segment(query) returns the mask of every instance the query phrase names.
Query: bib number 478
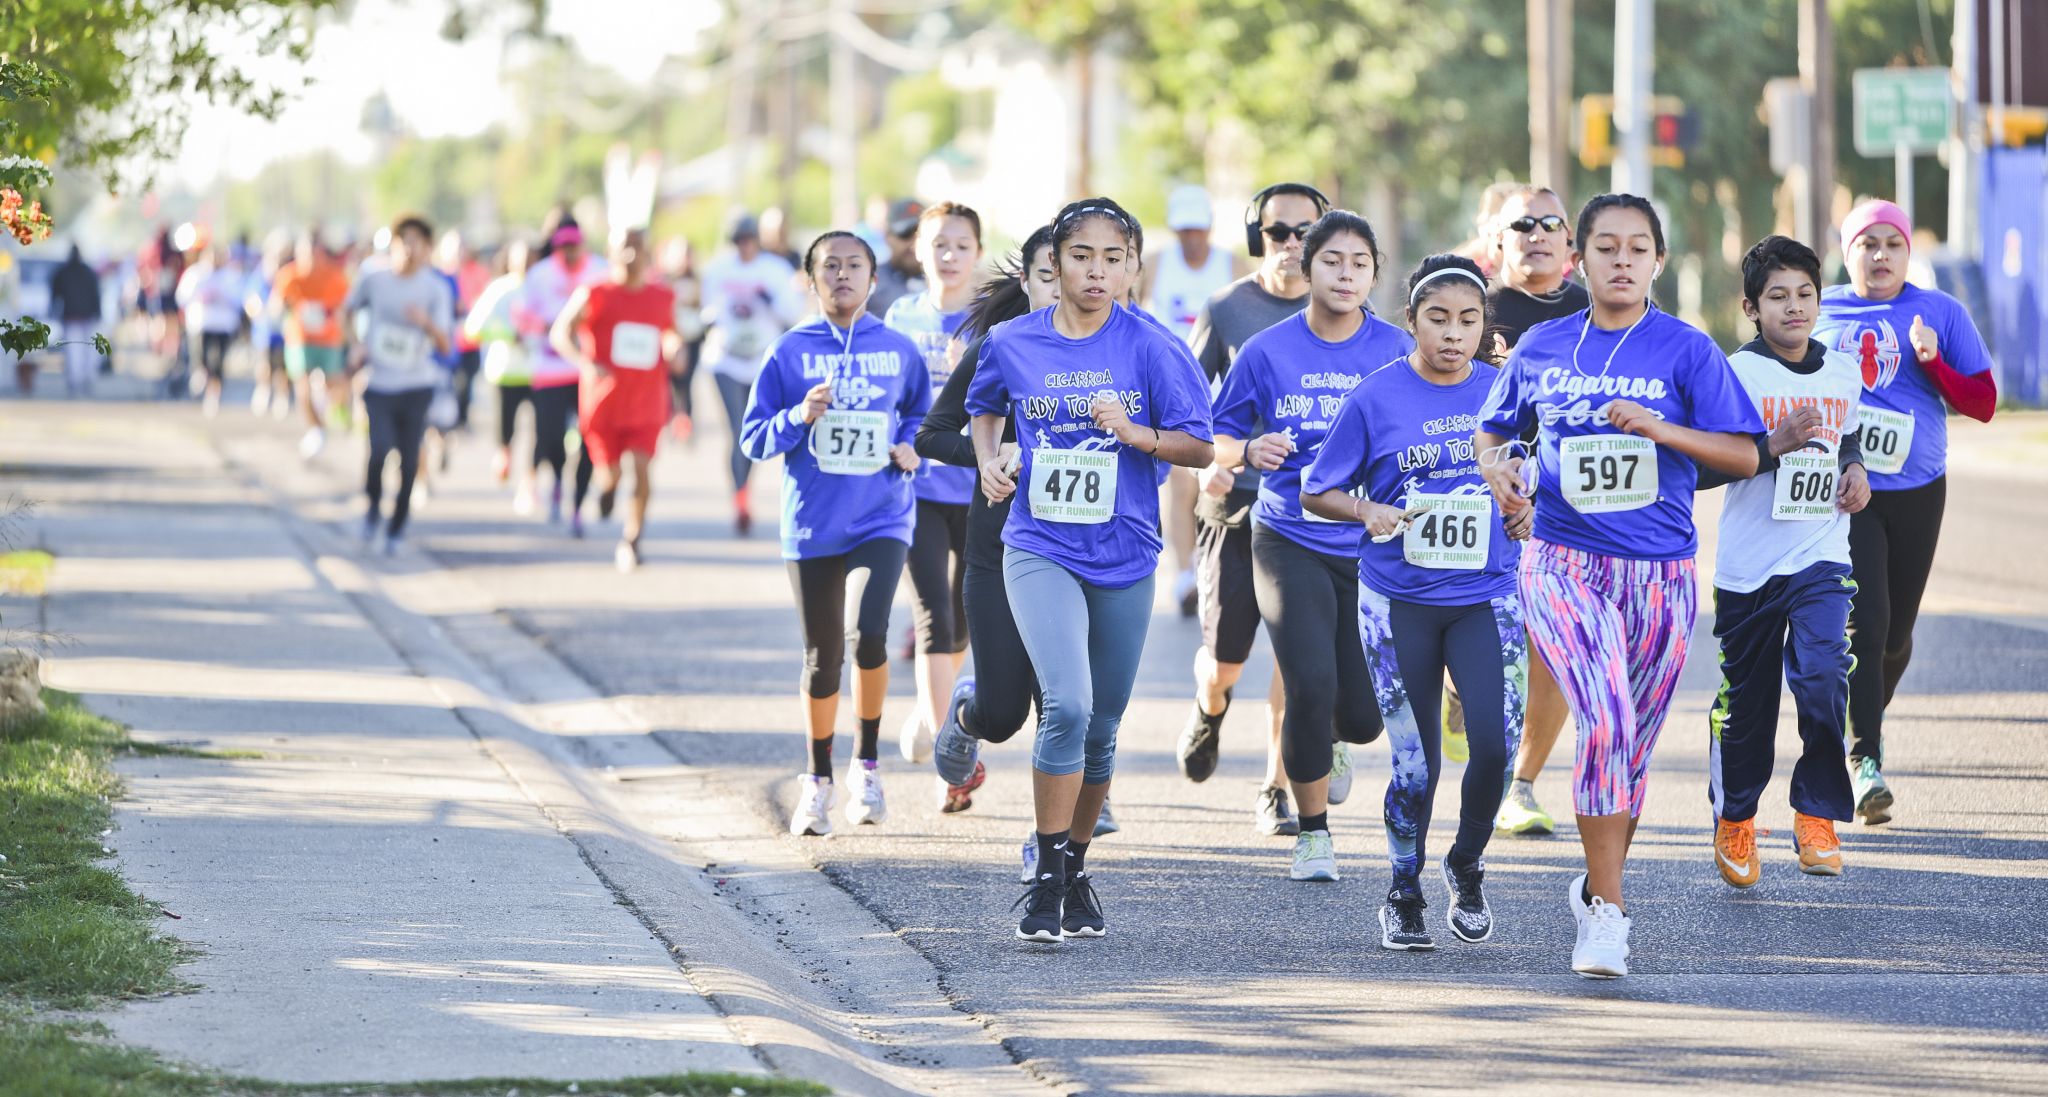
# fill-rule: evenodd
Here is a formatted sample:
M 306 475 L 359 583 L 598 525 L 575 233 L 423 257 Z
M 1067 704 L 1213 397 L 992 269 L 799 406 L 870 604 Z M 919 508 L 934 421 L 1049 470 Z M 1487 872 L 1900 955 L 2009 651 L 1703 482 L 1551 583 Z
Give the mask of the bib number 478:
M 1047 470 L 1043 487 L 1043 495 L 1052 502 L 1097 504 L 1101 498 L 1102 477 L 1098 470 L 1083 470 L 1072 468 L 1054 468 Z

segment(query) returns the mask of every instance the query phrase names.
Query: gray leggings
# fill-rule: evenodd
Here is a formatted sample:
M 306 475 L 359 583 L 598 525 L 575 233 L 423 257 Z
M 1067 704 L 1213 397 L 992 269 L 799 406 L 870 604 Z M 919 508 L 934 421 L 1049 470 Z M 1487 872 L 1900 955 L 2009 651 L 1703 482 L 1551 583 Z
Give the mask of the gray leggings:
M 1040 689 L 1040 720 L 1033 761 L 1036 770 L 1053 776 L 1082 772 L 1086 785 L 1107 784 L 1113 775 L 1116 734 L 1131 695 L 1150 622 L 1154 582 L 1151 575 L 1118 590 L 1089 583 L 1052 560 L 1014 548 L 1004 550 L 1004 574 L 1009 602 L 1023 643 L 1036 670 Z
M 741 448 L 741 431 L 745 413 L 751 394 L 752 382 L 714 372 L 713 375 L 727 416 L 731 437 L 729 461 L 732 482 L 735 492 L 744 489 L 748 482 L 751 464 Z

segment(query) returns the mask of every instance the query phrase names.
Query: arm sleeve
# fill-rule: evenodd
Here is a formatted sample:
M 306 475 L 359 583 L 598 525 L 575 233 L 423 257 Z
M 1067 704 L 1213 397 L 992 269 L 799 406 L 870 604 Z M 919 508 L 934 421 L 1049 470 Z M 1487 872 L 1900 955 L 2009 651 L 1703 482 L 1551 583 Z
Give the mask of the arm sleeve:
M 1997 394 L 1994 376 L 1987 366 L 1974 373 L 1963 373 L 1949 363 L 1945 349 L 1932 360 L 1921 365 L 1939 392 L 1959 413 L 1981 422 L 1989 422 L 1996 410 Z M 1973 336 L 1975 328 L 1968 328 Z
M 772 351 L 751 389 L 741 428 L 741 447 L 744 454 L 753 461 L 762 461 L 794 449 L 807 434 L 810 425 L 794 415 L 787 396 L 783 364 Z
M 1198 313 L 1190 335 L 1189 343 L 1195 360 L 1208 380 L 1213 383 L 1224 376 L 1230 364 L 1230 355 L 1228 347 L 1213 326 L 1210 304 L 1205 303 Z
M 1697 473 L 1696 490 L 1702 491 L 1720 487 L 1746 478 L 1734 476 L 1695 462 Z M 1779 464 L 1778 457 L 1771 452 L 1768 433 L 1753 435 L 1758 457 L 1757 471 L 1750 478 L 1775 471 Z
M 1332 490 L 1349 491 L 1362 483 L 1370 441 L 1363 403 L 1353 395 L 1344 400 L 1314 460 L 1303 472 L 1301 488 L 1302 495 L 1315 495 Z
M 1838 468 L 1845 468 L 1852 464 L 1859 464 L 1863 462 L 1860 440 L 1860 426 L 1857 416 L 1853 411 L 1843 429 L 1843 434 L 1838 450 Z
M 966 395 L 977 369 L 985 337 L 969 345 L 943 388 L 933 399 L 931 408 L 920 425 L 916 439 L 916 449 L 921 457 L 950 465 L 972 468 L 976 463 L 971 439 L 963 433 L 970 418 L 966 410 Z

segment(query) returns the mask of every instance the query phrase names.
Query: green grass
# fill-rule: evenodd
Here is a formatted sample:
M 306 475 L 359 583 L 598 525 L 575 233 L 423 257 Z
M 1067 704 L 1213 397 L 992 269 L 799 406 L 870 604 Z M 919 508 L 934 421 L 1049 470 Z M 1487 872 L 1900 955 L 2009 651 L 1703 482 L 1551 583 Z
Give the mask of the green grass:
M 0 553 L 0 594 L 39 596 L 45 592 L 53 562 L 51 553 L 37 550 L 23 550 Z
M 186 989 L 173 972 L 185 951 L 158 931 L 159 909 L 133 893 L 119 876 L 98 864 L 106 857 L 103 841 L 121 785 L 109 764 L 117 752 L 218 758 L 261 755 L 132 743 L 122 727 L 85 710 L 74 695 L 45 689 L 46 716 L 0 727 L 0 894 L 0 1097 L 482 1097 L 569 1095 L 571 1082 L 530 1079 L 494 1079 L 406 1084 L 287 1085 L 185 1069 L 147 1051 L 115 1044 L 101 1025 L 75 1020 L 36 1020 L 31 1012 L 42 1007 L 89 1008 L 115 1000 Z M 575 1084 L 575 1097 L 727 1097 L 739 1090 L 752 1097 L 796 1097 L 830 1092 L 810 1083 L 751 1076 L 695 1073 Z

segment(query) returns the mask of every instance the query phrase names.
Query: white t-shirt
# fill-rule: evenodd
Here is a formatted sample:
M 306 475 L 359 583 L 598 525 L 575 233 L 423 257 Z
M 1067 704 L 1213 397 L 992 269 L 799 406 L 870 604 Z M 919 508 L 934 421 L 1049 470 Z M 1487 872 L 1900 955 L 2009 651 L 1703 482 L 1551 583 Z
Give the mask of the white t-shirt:
M 1201 308 L 1213 295 L 1233 280 L 1230 256 L 1222 248 L 1211 246 L 1206 262 L 1199 270 L 1189 267 L 1178 242 L 1160 252 L 1154 261 L 1156 266 L 1150 297 L 1145 303 L 1146 310 L 1186 341 L 1191 341 L 1195 321 Z
M 246 276 L 239 266 L 229 264 L 217 267 L 201 265 L 189 268 L 182 277 L 177 288 L 177 299 L 184 311 L 187 328 L 215 334 L 231 334 L 239 331 L 244 315 L 242 309 Z
M 703 359 L 714 373 L 746 381 L 753 380 L 770 345 L 801 318 L 804 306 L 794 287 L 795 271 L 786 260 L 764 251 L 744 263 L 736 253 L 726 253 L 708 265 L 703 275 L 703 314 L 709 329 Z
M 1862 382 L 1858 361 L 1841 352 L 1827 351 L 1818 370 L 1802 374 L 1771 353 L 1759 339 L 1734 352 L 1729 360 L 1742 386 L 1758 410 L 1768 431 L 1795 408 L 1812 405 L 1822 411 L 1822 428 L 1806 450 L 1783 456 L 1777 471 L 1729 484 L 1720 522 L 1714 586 L 1736 593 L 1754 592 L 1772 577 L 1793 575 L 1819 562 L 1849 563 L 1850 516 L 1834 508 L 1832 500 L 1839 481 L 1835 471 L 1842 439 L 1860 429 L 1858 413 Z M 1788 518 L 1777 516 L 1800 508 L 1818 514 L 1825 503 L 1825 517 Z M 1820 345 L 1812 343 L 1804 367 Z M 1800 455 L 1819 454 L 1819 460 L 1809 456 L 1801 468 Z

